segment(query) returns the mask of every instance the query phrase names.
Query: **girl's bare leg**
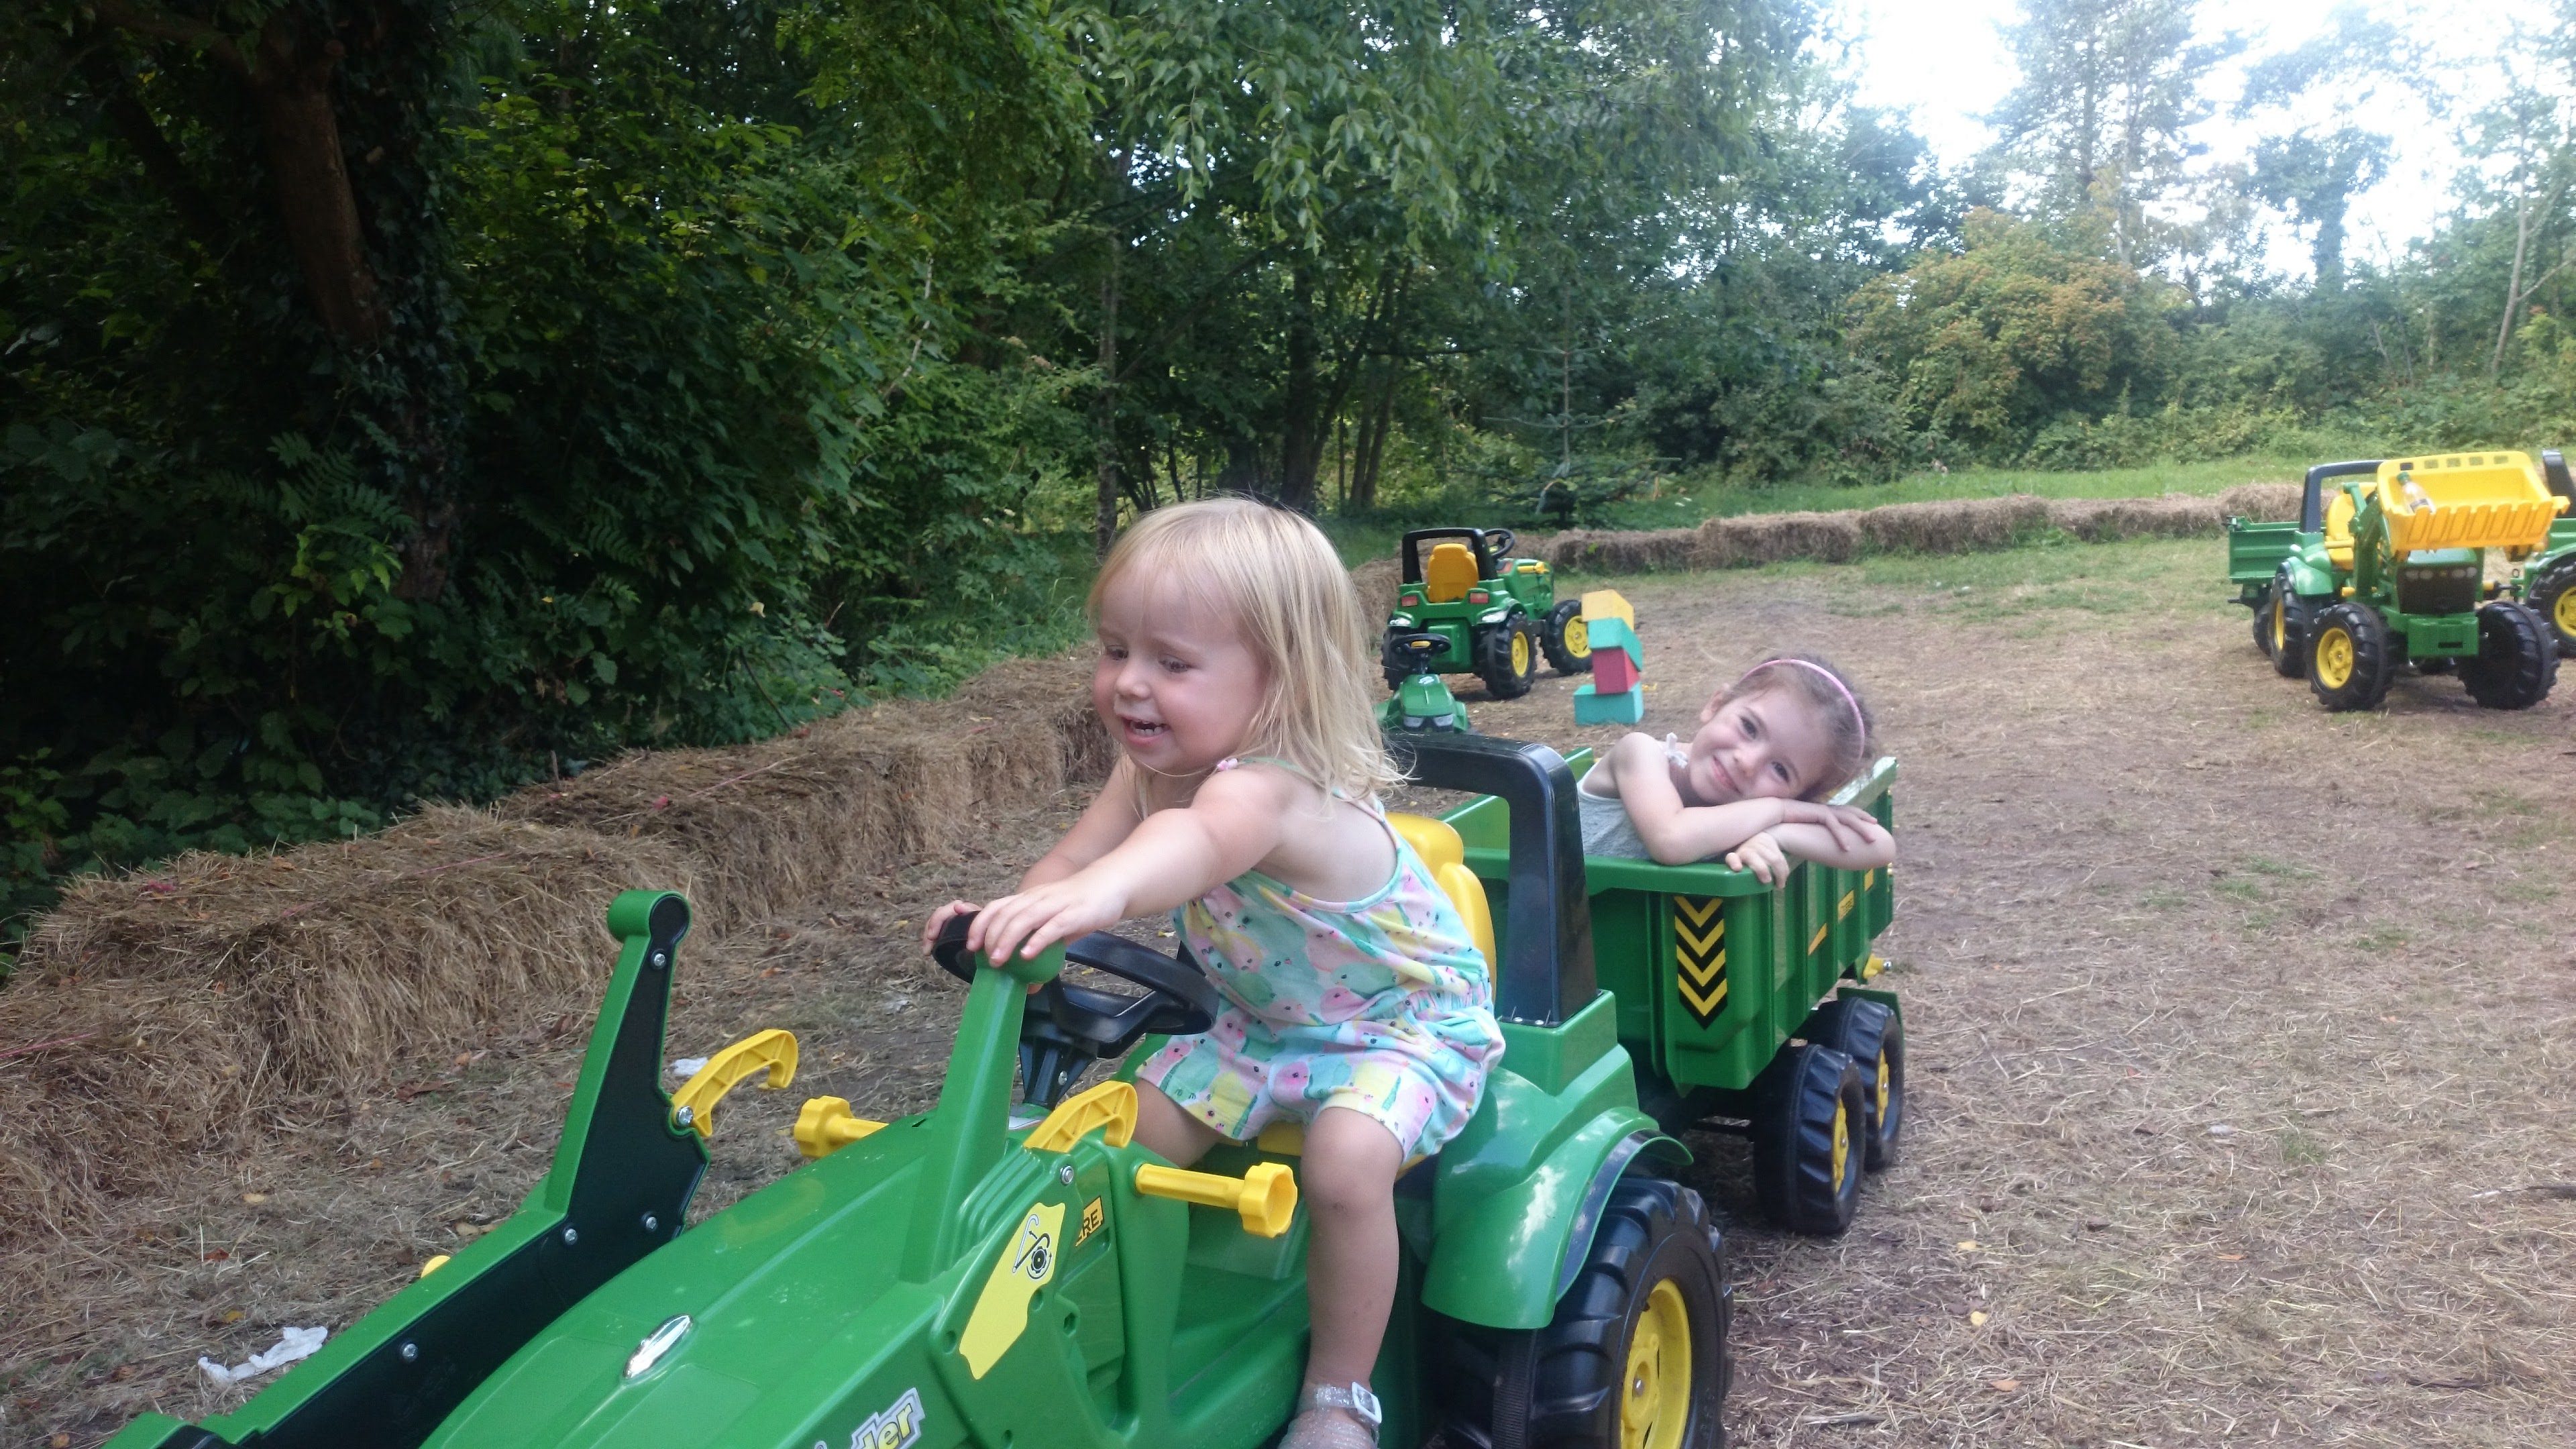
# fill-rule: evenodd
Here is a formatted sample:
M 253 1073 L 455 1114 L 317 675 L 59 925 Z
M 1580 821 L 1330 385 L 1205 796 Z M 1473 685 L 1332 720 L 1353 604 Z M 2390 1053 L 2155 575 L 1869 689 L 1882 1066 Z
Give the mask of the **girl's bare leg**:
M 1328 1106 L 1309 1124 L 1298 1179 L 1313 1222 L 1307 1273 L 1312 1336 L 1306 1386 L 1368 1383 L 1389 1320 L 1398 1269 L 1399 1248 L 1391 1190 L 1402 1166 L 1402 1147 L 1386 1126 L 1356 1110 Z
M 1196 1163 L 1222 1136 L 1206 1123 L 1184 1111 L 1155 1085 L 1140 1081 L 1135 1084 L 1140 1108 L 1135 1139 L 1174 1165 L 1184 1168 Z

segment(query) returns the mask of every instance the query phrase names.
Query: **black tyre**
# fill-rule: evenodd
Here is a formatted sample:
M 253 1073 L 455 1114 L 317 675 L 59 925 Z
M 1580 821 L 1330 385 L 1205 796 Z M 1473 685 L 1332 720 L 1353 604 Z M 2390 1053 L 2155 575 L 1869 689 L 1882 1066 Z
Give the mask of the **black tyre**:
M 1839 996 L 1816 1009 L 1799 1033 L 1804 1039 L 1834 1048 L 1852 1059 L 1860 1073 L 1863 1098 L 1864 1165 L 1871 1171 L 1883 1170 L 1896 1162 L 1898 1138 L 1904 1124 L 1905 1064 L 1902 1021 L 1884 1002 L 1858 996 Z
M 2251 627 L 2253 640 L 2259 652 L 2269 659 L 2272 653 L 2273 629 L 2271 602 L 2272 593 L 2270 585 L 2258 589 L 2251 608 Z
M 1865 1114 L 1860 1072 L 1849 1056 L 1829 1046 L 1810 1042 L 1783 1047 L 1753 1084 L 1754 1114 L 1751 1126 L 1754 1188 L 1766 1216 L 1782 1228 L 1813 1236 L 1837 1236 L 1849 1228 L 1855 1212 L 1865 1149 L 1859 1137 Z
M 2304 677 L 2307 657 L 2307 634 L 2317 607 L 2316 602 L 2298 594 L 2289 587 L 2288 571 L 2285 567 L 2276 576 L 2267 593 L 2269 603 L 2270 643 L 2267 650 L 2279 675 L 2290 678 Z
M 2518 603 L 2498 599 L 2478 609 L 2479 654 L 2460 660 L 2459 672 L 2469 695 L 2480 706 L 2493 709 L 2523 710 L 2541 702 L 2551 692 L 2558 663 L 2558 645 L 2540 615 Z
M 2312 690 L 2329 712 L 2376 709 L 2384 697 L 2393 671 L 2391 636 L 2379 613 L 2368 605 L 2346 600 L 2330 606 L 2315 616 L 2309 627 L 2307 671 Z
M 1561 675 L 1588 673 L 1591 668 L 1591 647 L 1579 600 L 1568 600 L 1557 603 L 1547 616 L 1542 640 L 1546 657 L 1552 668 Z
M 1499 700 L 1516 698 L 1526 694 L 1533 684 L 1540 651 L 1535 630 L 1524 616 L 1515 615 L 1500 625 L 1487 629 L 1477 641 L 1477 672 L 1492 698 Z
M 2576 554 L 2547 565 L 2531 580 L 2525 592 L 2524 602 L 2546 625 L 2562 655 L 2576 655 Z
M 1697 1193 L 1666 1180 L 1632 1176 L 1615 1185 L 1585 1260 L 1547 1327 L 1511 1332 L 1454 1324 L 1447 1338 L 1445 1443 L 1477 1449 L 1724 1449 L 1723 1407 L 1731 1382 L 1731 1292 L 1724 1280 L 1724 1242 Z

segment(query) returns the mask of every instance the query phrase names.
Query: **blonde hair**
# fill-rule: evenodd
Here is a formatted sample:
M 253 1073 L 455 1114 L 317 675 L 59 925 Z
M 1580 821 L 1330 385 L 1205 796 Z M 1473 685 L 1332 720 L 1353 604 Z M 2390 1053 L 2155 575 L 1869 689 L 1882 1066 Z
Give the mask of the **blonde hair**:
M 1311 521 L 1291 511 L 1239 497 L 1172 504 L 1149 512 L 1122 535 L 1103 562 L 1086 604 L 1096 624 L 1105 592 L 1116 580 L 1135 569 L 1175 578 L 1207 604 L 1226 611 L 1264 670 L 1264 693 L 1237 754 L 1283 760 L 1326 789 L 1361 799 L 1401 782 L 1383 746 L 1372 701 L 1375 683 L 1371 631 L 1356 589 L 1329 541 Z
M 1875 716 L 1848 675 L 1828 661 L 1812 653 L 1777 652 L 1765 657 L 1731 684 L 1718 688 L 1711 706 L 1768 693 L 1782 693 L 1805 702 L 1823 729 L 1828 752 L 1827 766 L 1798 798 L 1811 801 L 1824 800 L 1867 768 L 1876 751 Z

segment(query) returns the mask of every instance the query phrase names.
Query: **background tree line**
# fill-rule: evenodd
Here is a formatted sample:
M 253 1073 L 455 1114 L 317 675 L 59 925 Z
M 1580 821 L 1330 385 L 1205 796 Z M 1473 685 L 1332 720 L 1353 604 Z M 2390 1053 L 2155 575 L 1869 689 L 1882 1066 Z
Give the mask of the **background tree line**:
M 2389 160 L 2370 97 L 2411 42 L 2359 16 L 2263 67 L 2244 114 L 2273 129 L 2250 163 L 2212 176 L 2188 163 L 2226 42 L 2199 39 L 2186 0 L 2027 0 L 1995 151 L 1947 175 L 1899 120 L 1857 102 L 1807 1 L 1091 0 L 31 0 L 0 15 L 0 557 L 15 597 L 0 621 L 0 917 L 25 910 L 67 869 L 361 830 L 420 795 L 483 797 L 626 746 L 750 738 L 864 695 L 930 685 L 1002 650 L 1065 639 L 1082 562 L 1133 511 L 1226 488 L 1329 514 L 1586 520 L 1661 479 L 1873 481 L 1939 460 L 2079 465 L 2304 445 L 2321 431 L 2377 429 L 2423 445 L 2550 436 L 2576 405 L 2576 342 L 2564 333 L 2575 21 L 2525 38 L 2512 91 L 2454 107 L 2473 154 L 2452 213 L 2401 258 L 2354 258 L 2343 218 Z M 2312 278 L 2271 276 L 2257 239 L 2268 223 L 2312 242 Z M 2331 97 L 2331 123 L 2290 125 L 2297 95 Z

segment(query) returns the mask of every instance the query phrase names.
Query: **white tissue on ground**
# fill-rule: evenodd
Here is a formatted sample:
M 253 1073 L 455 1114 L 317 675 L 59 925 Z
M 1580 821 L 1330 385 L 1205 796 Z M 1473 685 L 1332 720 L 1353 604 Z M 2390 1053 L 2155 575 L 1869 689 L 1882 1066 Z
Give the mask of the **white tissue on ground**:
M 227 1367 L 204 1357 L 198 1358 L 198 1367 L 218 1385 L 230 1385 L 271 1371 L 309 1356 L 321 1347 L 327 1335 L 327 1329 L 321 1326 L 305 1327 L 285 1327 L 277 1344 L 240 1364 Z
M 668 1068 L 672 1076 L 683 1079 L 691 1078 L 707 1066 L 709 1059 L 704 1057 L 674 1059 Z

